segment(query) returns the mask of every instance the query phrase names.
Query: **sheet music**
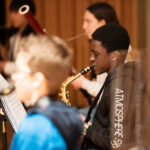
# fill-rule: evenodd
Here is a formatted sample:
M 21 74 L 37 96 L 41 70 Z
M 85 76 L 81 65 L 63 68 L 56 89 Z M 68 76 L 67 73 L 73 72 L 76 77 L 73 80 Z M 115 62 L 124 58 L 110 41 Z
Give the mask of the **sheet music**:
M 12 92 L 11 94 L 4 96 L 0 96 L 3 109 L 4 109 L 5 114 L 6 114 L 9 121 L 15 132 L 17 132 L 19 126 L 22 119 L 25 118 L 26 114 L 26 112 L 21 102 L 19 101 L 21 100 L 18 100 L 16 95 L 15 92 Z M 8 82 L 4 79 L 4 78 L 0 73 L 0 90 L 1 90 L 9 86 L 10 86 Z

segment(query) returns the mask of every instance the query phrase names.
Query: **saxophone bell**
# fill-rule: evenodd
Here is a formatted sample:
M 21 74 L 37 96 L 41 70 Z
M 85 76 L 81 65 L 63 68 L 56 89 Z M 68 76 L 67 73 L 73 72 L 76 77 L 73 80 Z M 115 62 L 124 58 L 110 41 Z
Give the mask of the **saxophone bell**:
M 77 74 L 73 76 L 67 78 L 62 84 L 60 89 L 61 93 L 60 91 L 59 95 L 61 98 L 61 100 L 65 102 L 67 106 L 69 106 L 70 108 L 71 104 L 69 100 L 69 91 L 67 91 L 67 86 L 72 82 L 82 75 L 86 74 L 87 73 L 93 69 L 95 67 L 91 66 L 88 66 L 90 67 L 87 67 Z

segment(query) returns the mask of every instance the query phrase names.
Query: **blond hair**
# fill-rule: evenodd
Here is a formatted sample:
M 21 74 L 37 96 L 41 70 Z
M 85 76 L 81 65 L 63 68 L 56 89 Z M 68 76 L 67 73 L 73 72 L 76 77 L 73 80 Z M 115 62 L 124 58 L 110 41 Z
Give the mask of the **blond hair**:
M 71 67 L 71 57 L 72 52 L 71 50 L 63 40 L 57 37 L 44 35 L 31 35 L 27 38 L 24 38 L 20 43 L 19 49 L 19 53 L 18 54 L 23 56 L 25 62 L 33 73 L 36 72 L 41 72 L 45 76 L 47 80 L 47 84 L 49 88 L 55 92 L 57 91 L 61 84 L 68 75 L 69 71 Z

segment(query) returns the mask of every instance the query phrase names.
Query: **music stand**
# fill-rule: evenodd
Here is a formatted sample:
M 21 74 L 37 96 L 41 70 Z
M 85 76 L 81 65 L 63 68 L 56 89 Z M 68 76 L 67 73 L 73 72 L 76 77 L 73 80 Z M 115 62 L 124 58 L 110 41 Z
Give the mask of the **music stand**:
M 17 132 L 19 125 L 22 119 L 25 118 L 26 114 L 26 111 L 23 106 L 20 100 L 19 101 L 14 91 L 9 94 L 1 92 L 5 90 L 2 89 L 8 89 L 6 88 L 11 86 L 10 85 L 0 73 L 0 123 L 2 131 L 2 144 L 3 150 L 7 150 L 7 142 L 6 125 L 6 119 L 7 119 L 11 126 L 13 130 L 13 131 Z
M 11 126 L 15 132 L 17 131 L 20 123 L 23 118 L 25 118 L 26 114 L 26 111 L 23 106 L 20 100 L 18 100 L 18 99 L 15 92 L 14 91 L 9 94 L 5 94 L 5 92 L 3 95 L 3 92 L 0 92 L 0 98 L 1 106 L 4 112 L 6 118 L 9 122 Z M 5 89 L 9 87 L 10 87 L 10 85 L 4 78 L 0 73 L 0 91 L 5 91 L 2 89 Z
M 0 105 L 0 125 L 1 129 L 2 141 L 2 150 L 7 150 L 7 137 L 6 126 L 6 122 L 5 113 L 4 115 L 3 111 L 1 107 L 1 103 Z

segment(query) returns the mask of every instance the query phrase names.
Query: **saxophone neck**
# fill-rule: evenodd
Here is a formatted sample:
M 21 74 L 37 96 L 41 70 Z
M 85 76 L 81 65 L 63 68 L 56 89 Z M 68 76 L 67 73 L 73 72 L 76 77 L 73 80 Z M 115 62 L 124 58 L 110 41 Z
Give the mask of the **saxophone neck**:
M 85 68 L 83 70 L 77 74 L 70 77 L 65 81 L 63 82 L 67 84 L 68 84 L 72 82 L 76 79 L 82 75 L 84 75 L 93 69 L 93 66 L 89 66 Z
M 68 84 L 72 82 L 83 74 L 79 73 L 70 77 L 65 81 L 67 85 Z

